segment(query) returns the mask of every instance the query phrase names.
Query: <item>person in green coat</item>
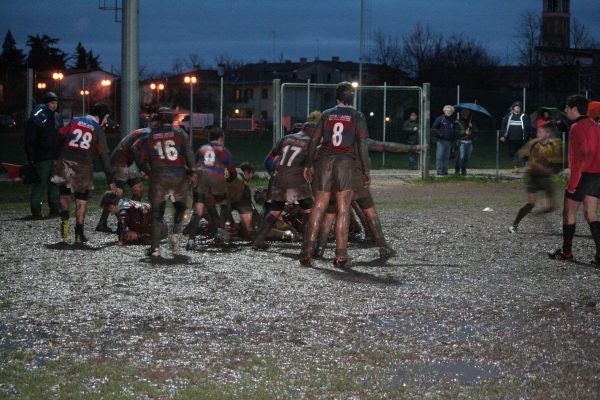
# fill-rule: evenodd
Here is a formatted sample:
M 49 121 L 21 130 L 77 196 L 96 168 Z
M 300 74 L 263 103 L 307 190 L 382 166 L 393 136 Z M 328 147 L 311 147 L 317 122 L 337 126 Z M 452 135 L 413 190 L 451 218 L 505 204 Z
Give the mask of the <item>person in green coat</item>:
M 418 145 L 420 141 L 420 123 L 418 119 L 418 115 L 416 111 L 411 111 L 408 119 L 404 122 L 402 127 L 402 131 L 406 136 L 406 144 L 413 145 Z M 409 152 L 408 157 L 408 170 L 416 170 L 418 163 L 417 153 L 413 152 Z

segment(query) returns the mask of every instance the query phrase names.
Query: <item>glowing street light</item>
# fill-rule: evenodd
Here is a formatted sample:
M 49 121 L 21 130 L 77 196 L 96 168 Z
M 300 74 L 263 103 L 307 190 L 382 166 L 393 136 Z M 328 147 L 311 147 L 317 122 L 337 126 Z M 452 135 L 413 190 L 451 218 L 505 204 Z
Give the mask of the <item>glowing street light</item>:
M 58 86 L 59 106 L 60 108 L 60 101 L 62 97 L 61 83 L 64 77 L 63 73 L 59 72 L 55 72 L 52 74 L 52 78 L 55 82 L 58 81 Z
M 41 90 L 46 88 L 47 86 L 45 82 L 38 82 L 37 84 L 37 88 Z
M 196 76 L 186 76 L 185 75 L 184 80 L 185 83 L 190 85 L 190 114 L 189 112 L 190 120 L 190 147 L 194 148 L 193 147 L 193 93 L 193 85 L 198 81 Z
M 388 116 L 385 117 L 385 122 L 389 122 L 388 123 L 390 122 L 390 117 Z
M 353 88 L 357 88 L 359 85 L 359 83 L 355 81 L 354 80 L 351 84 Z
M 240 110 L 236 108 L 234 111 L 234 112 L 236 115 L 237 117 L 239 115 L 240 111 Z
M 80 90 L 80 94 L 82 97 L 82 114 L 85 115 L 85 106 L 86 102 L 85 98 L 87 95 L 89 99 L 89 94 L 90 94 L 89 90 Z

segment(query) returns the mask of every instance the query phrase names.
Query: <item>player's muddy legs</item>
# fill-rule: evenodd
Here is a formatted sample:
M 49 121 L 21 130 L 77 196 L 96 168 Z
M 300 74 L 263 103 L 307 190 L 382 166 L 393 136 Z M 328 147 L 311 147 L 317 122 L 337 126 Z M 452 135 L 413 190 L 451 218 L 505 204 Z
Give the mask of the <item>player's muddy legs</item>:
M 315 194 L 314 206 L 312 208 L 308 223 L 305 228 L 305 232 L 301 254 L 301 263 L 303 258 L 307 258 L 309 262 L 314 250 L 314 246 L 318 236 L 320 224 L 332 194 L 329 192 L 316 191 Z
M 350 220 L 350 213 L 351 201 L 353 194 L 353 190 L 347 190 L 336 193 L 336 202 L 337 208 L 335 228 L 336 238 L 336 260 L 339 258 L 347 259 L 348 236 Z
M 165 211 L 166 206 L 166 202 L 164 201 L 157 205 L 153 205 L 152 210 L 153 215 L 152 216 L 151 246 L 151 250 L 159 249 L 160 247 L 161 233 L 163 229 L 163 218 Z

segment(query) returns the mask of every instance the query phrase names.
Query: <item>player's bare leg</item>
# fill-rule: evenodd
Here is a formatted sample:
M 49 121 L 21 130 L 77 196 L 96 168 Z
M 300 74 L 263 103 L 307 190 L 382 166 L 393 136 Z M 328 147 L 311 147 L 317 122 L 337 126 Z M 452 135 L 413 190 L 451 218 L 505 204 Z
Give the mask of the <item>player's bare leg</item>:
M 184 218 L 186 207 L 183 202 L 178 201 L 173 203 L 174 209 L 175 209 L 173 230 L 169 242 L 173 253 L 176 254 L 179 252 L 179 236 L 184 227 Z
M 380 258 L 385 259 L 393 257 L 396 253 L 389 245 L 385 239 L 382 229 L 380 220 L 376 211 L 377 210 L 373 207 L 361 210 L 365 216 L 366 221 L 376 243 L 379 247 Z
M 336 220 L 335 224 L 336 246 L 334 264 L 337 267 L 342 268 L 346 268 L 350 266 L 350 262 L 347 254 L 348 240 L 348 236 L 350 221 L 350 216 L 351 202 L 353 194 L 353 190 L 346 190 L 344 191 L 336 192 Z
M 231 206 L 228 200 L 226 199 L 220 201 L 220 211 L 218 215 L 217 222 L 217 234 L 214 239 L 218 242 L 223 242 L 227 243 L 230 239 L 230 236 L 229 232 L 225 230 L 225 226 L 226 222 L 230 216 L 231 212 Z
M 151 246 L 147 254 L 148 255 L 154 257 L 160 257 L 160 246 L 161 234 L 163 230 L 163 224 L 164 226 L 163 218 L 165 211 L 166 206 L 166 202 L 162 201 L 157 206 L 156 204 L 152 205 L 152 218 L 151 241 Z
M 336 216 L 335 212 L 331 212 L 327 211 L 323 217 L 319 232 L 318 243 L 315 249 L 313 254 L 315 258 L 321 258 L 327 245 L 327 242 L 333 226 L 333 222 Z
M 300 256 L 300 263 L 304 266 L 310 266 L 311 264 L 315 244 L 318 234 L 321 220 L 325 211 L 328 206 L 331 195 L 331 192 L 316 191 L 315 194 L 314 202 L 305 232 L 302 250 Z
M 239 215 L 240 219 L 240 223 L 242 227 L 242 231 L 243 231 L 246 238 L 250 240 L 254 240 L 256 233 L 254 228 L 253 219 L 253 212 L 247 212 L 245 213 L 240 213 Z
M 187 229 L 188 235 L 188 242 L 186 245 L 186 249 L 189 250 L 193 249 L 194 244 L 197 233 L 199 223 L 204 211 L 205 206 L 203 202 L 194 202 L 193 207 L 192 205 L 193 213 L 190 222 Z

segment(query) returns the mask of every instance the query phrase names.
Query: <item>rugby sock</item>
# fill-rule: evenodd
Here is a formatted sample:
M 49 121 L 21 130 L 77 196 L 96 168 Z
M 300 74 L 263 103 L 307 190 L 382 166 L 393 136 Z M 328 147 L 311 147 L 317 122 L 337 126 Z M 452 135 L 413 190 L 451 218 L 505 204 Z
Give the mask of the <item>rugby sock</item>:
M 158 249 L 160 246 L 160 241 L 164 223 L 161 218 L 161 220 L 153 220 L 152 230 L 151 235 L 151 248 L 154 249 Z
M 109 213 L 107 209 L 103 209 L 102 212 L 100 219 L 98 223 L 97 227 L 103 227 L 107 225 L 107 221 L 108 219 Z
M 522 207 L 521 207 L 512 225 L 514 226 L 518 226 L 518 225 L 523 218 L 533 210 L 534 206 L 535 205 L 531 203 L 527 203 Z
M 270 213 L 263 219 L 263 220 L 257 231 L 254 242 L 254 246 L 259 246 L 263 244 L 267 235 L 278 219 Z
M 60 217 L 62 221 L 70 220 L 69 219 L 69 211 L 67 210 L 61 210 L 60 213 Z
M 375 214 L 374 218 L 367 218 L 368 227 L 372 234 L 374 240 L 379 247 L 386 247 L 388 246 L 383 233 L 381 226 L 380 220 L 377 214 Z
M 84 225 L 82 224 L 76 224 L 75 227 L 75 235 L 83 236 L 84 232 Z
M 198 225 L 200 220 L 200 216 L 195 213 L 193 213 L 189 224 L 187 229 L 189 238 L 190 240 L 194 240 L 197 234 Z
M 577 224 L 563 224 L 563 243 L 562 250 L 563 254 L 568 255 L 572 254 L 572 244 L 574 236 L 576 225 Z
M 592 236 L 594 240 L 596 248 L 596 255 L 600 255 L 600 221 L 596 221 L 589 223 L 589 224 Z

